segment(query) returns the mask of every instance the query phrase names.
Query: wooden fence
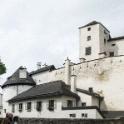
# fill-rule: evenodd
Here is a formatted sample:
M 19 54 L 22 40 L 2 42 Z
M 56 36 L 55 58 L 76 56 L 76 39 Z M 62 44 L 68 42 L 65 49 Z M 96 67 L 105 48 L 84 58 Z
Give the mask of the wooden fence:
M 26 119 L 28 118 L 24 119 L 24 118 L 19 120 L 19 124 L 124 124 L 124 118 L 118 119 L 107 119 L 97 120 L 95 119 L 96 120 L 90 119 L 86 120 L 82 119 L 34 119 L 36 118 L 32 119 L 33 118 L 29 119 Z M 0 119 L 0 124 L 1 124 L 1 120 L 3 119 Z

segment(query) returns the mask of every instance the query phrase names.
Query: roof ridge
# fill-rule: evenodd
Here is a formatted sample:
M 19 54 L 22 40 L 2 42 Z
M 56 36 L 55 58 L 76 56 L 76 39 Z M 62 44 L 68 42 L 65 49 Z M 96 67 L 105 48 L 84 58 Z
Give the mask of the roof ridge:
M 54 82 L 41 84 L 40 86 L 38 85 L 37 85 L 26 91 L 21 93 L 21 94 L 18 95 L 9 100 L 9 102 L 13 102 L 18 101 L 30 99 L 39 98 L 55 97 L 62 96 L 62 95 L 65 96 L 73 97 L 77 99 L 81 99 L 80 98 L 79 96 L 68 89 L 68 90 L 65 88 L 66 84 L 62 81 L 54 81 Z
M 30 72 L 29 75 L 33 75 L 39 73 L 46 71 L 51 71 L 56 69 L 54 65 L 49 65 L 47 66 L 46 66 L 36 70 Z

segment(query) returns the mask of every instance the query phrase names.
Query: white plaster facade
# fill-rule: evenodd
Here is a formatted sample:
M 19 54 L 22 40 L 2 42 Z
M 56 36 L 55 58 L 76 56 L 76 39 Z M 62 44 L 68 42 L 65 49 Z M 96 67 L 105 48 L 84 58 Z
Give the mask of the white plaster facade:
M 73 107 L 76 107 L 76 100 L 74 98 L 68 97 L 61 97 L 59 98 L 44 99 L 30 100 L 30 101 L 16 102 L 15 107 L 15 113 L 14 111 L 13 115 L 18 116 L 23 118 L 27 117 L 28 118 L 81 118 L 90 119 L 88 118 L 97 119 L 101 119 L 103 118 L 100 114 L 96 109 L 85 109 L 69 110 L 65 110 L 61 108 L 63 107 L 67 107 L 67 100 L 69 100 L 73 101 Z M 50 100 L 54 100 L 55 102 L 54 107 L 54 111 L 49 111 L 48 107 L 49 101 Z M 36 105 L 37 101 L 42 101 L 42 108 L 40 112 L 39 113 L 36 109 Z M 26 106 L 27 102 L 31 102 L 32 104 L 32 108 L 30 112 L 28 110 L 27 112 Z M 20 113 L 19 111 L 19 107 L 18 109 L 19 103 L 22 103 L 23 105 L 23 109 Z M 76 115 L 74 116 L 76 117 L 69 117 L 71 116 L 70 114 Z M 9 108 L 12 108 L 12 104 L 10 105 L 11 107 Z M 84 114 L 84 116 L 81 115 Z
M 22 85 L 18 86 L 10 86 L 6 88 L 3 89 L 3 95 L 2 102 L 3 106 L 2 104 L 3 109 L 2 112 L 2 116 L 5 116 L 6 113 L 11 111 L 11 107 L 9 105 L 8 100 L 12 98 L 25 91 L 31 88 L 31 86 L 25 86 Z

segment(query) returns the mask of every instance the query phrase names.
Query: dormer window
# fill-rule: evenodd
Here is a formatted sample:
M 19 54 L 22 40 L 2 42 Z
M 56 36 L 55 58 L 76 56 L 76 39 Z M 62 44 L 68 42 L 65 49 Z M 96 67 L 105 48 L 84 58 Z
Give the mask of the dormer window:
M 91 27 L 88 27 L 87 30 L 90 31 L 91 29 Z
M 19 78 L 27 78 L 27 73 L 26 68 L 20 68 L 19 73 Z
M 87 36 L 87 41 L 90 41 L 91 40 L 91 36 Z

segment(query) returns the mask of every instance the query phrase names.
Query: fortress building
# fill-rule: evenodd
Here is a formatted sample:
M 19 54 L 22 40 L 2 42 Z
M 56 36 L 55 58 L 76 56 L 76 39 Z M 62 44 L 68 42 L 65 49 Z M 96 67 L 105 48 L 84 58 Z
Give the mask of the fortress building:
M 3 91 L 3 95 L 1 95 L 1 116 L 5 116 L 5 113 L 12 113 L 20 117 L 35 118 L 88 118 L 96 119 L 109 118 L 118 118 L 124 116 L 124 99 L 123 101 L 124 92 L 124 36 L 120 37 L 112 38 L 110 32 L 101 22 L 94 21 L 84 26 L 79 27 L 80 33 L 80 39 L 79 46 L 80 44 L 79 55 L 80 63 L 74 63 L 68 58 L 64 61 L 64 66 L 56 69 L 54 65 L 47 65 L 41 66 L 39 62 L 37 70 L 28 73 L 26 68 L 22 67 L 18 68 L 14 74 L 12 74 L 2 86 Z

